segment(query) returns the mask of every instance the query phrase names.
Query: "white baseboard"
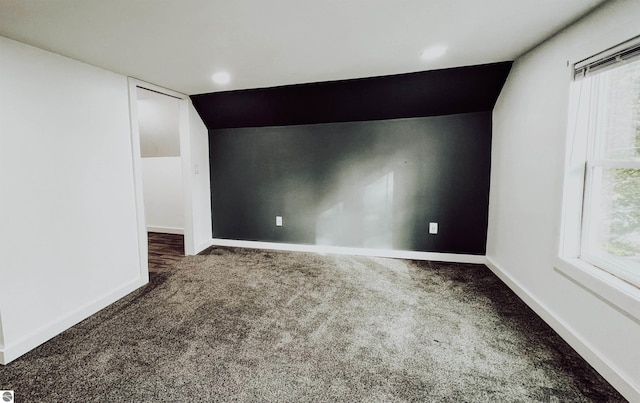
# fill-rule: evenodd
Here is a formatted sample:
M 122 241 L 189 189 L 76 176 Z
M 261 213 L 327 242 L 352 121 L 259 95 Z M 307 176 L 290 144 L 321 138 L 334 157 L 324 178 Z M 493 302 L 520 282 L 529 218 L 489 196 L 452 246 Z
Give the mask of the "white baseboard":
M 147 232 L 160 233 L 173 234 L 177 234 L 184 235 L 184 228 L 167 227 L 151 226 L 147 226 Z
M 454 254 L 450 253 L 424 252 L 413 251 L 359 248 L 331 246 L 279 243 L 252 241 L 222 239 L 214 238 L 209 245 L 262 249 L 306 252 L 324 254 L 333 254 L 367 256 L 406 259 L 438 261 L 464 263 L 472 263 L 485 264 L 485 255 Z
M 39 329 L 13 343 L 4 345 L 0 352 L 0 364 L 5 365 L 54 337 L 123 297 L 147 283 L 139 278 L 122 286 L 118 289 L 94 300 L 70 313 L 65 315 L 50 322 Z
M 491 257 L 487 257 L 485 263 L 502 281 L 559 335 L 603 377 L 627 399 L 631 402 L 640 402 L 640 389 L 629 379 L 599 351 L 595 348 L 579 334 L 566 322 L 552 311 L 525 287 L 516 280 L 502 267 L 497 263 Z

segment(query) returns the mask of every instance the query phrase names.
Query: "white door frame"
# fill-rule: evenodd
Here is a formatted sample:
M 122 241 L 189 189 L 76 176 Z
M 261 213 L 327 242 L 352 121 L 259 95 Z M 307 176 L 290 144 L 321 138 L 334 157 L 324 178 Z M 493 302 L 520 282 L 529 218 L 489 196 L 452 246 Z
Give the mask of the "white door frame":
M 179 138 L 182 173 L 183 195 L 184 229 L 184 245 L 185 255 L 195 255 L 192 198 L 191 163 L 189 116 L 188 106 L 190 101 L 189 96 L 130 77 L 128 78 L 131 133 L 133 160 L 134 188 L 136 207 L 141 274 L 148 282 L 148 243 L 143 194 L 143 183 L 142 178 L 139 122 L 137 102 L 137 88 L 143 88 L 179 99 Z

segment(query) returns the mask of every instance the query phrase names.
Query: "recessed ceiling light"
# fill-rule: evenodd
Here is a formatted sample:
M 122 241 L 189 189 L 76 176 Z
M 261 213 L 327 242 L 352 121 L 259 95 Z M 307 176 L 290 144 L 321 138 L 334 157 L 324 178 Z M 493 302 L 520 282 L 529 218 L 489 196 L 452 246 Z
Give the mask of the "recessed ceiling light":
M 433 60 L 438 58 L 444 55 L 447 50 L 447 46 L 443 45 L 435 45 L 437 46 L 432 46 L 425 49 L 420 52 L 420 58 L 425 61 Z
M 230 74 L 228 72 L 222 71 L 214 74 L 213 74 L 212 78 L 215 83 L 221 85 L 227 84 L 230 82 L 231 78 Z

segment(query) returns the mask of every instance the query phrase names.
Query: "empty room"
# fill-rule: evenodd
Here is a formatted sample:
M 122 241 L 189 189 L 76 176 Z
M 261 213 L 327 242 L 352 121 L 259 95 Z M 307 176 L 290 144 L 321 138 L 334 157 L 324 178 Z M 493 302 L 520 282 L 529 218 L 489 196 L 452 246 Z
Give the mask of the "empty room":
M 175 401 L 364 402 L 640 402 L 640 0 L 356 0 L 334 1 L 2 0 L 0 4 L 0 393 L 3 402 Z

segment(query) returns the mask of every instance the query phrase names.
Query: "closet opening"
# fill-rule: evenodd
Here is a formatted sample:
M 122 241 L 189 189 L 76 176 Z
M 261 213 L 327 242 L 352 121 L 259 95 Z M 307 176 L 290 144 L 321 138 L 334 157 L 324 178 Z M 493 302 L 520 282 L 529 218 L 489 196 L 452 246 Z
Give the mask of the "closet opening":
M 190 205 L 188 203 L 189 180 L 188 113 L 186 106 L 186 97 L 158 87 L 131 79 L 130 87 L 134 161 L 135 170 L 139 236 L 139 246 L 143 270 L 148 277 L 148 271 L 161 271 L 171 269 L 171 262 L 190 253 L 193 242 Z

